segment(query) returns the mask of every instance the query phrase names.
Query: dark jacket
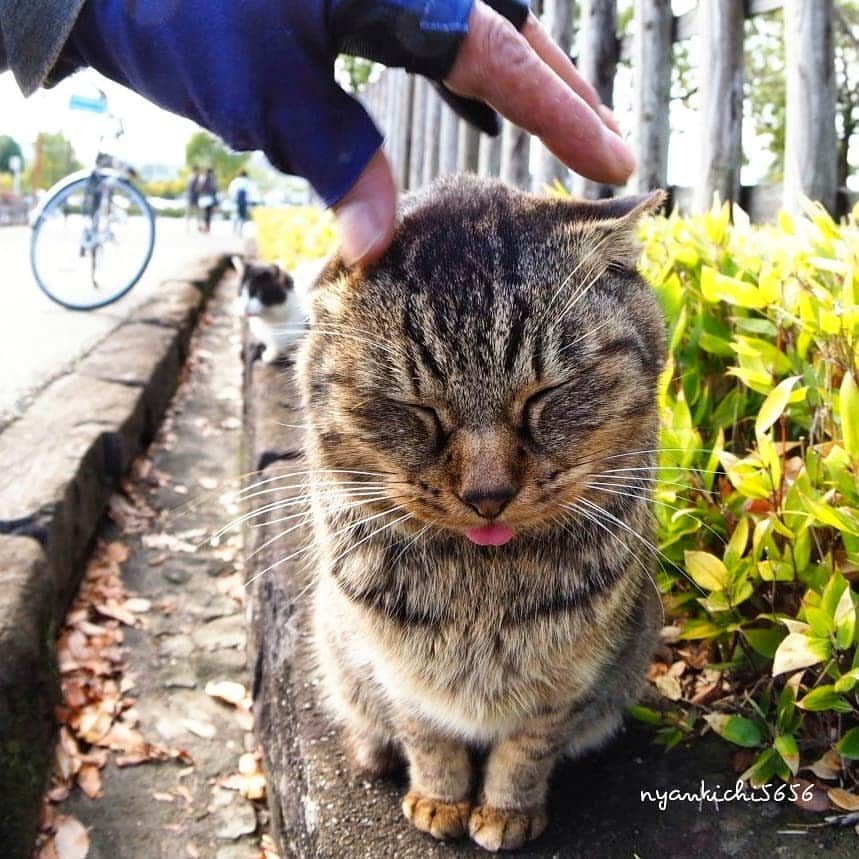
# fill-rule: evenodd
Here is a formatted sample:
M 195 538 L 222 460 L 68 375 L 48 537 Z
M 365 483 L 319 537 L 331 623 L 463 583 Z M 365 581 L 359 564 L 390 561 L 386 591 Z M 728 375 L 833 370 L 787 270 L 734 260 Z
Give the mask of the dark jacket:
M 242 0 L 149 0 L 133 3 L 126 0 L 0 0 L 0 24 L 5 57 L 25 94 L 79 66 L 88 65 L 170 111 L 188 117 L 222 137 L 235 150 L 261 149 L 278 169 L 306 177 L 328 205 L 336 203 L 354 183 L 381 144 L 381 135 L 360 103 L 334 83 L 333 66 L 338 52 L 357 54 L 391 66 L 400 66 L 438 81 L 447 75 L 466 33 L 473 0 Z M 528 13 L 528 0 L 486 0 L 520 27 Z

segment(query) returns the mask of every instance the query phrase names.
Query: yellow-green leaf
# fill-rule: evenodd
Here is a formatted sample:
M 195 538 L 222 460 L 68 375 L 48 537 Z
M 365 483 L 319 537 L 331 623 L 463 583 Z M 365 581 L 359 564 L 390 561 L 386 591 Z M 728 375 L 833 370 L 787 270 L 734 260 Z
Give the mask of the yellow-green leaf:
M 755 424 L 755 432 L 758 437 L 764 434 L 781 416 L 788 403 L 792 389 L 801 376 L 793 376 L 785 379 L 774 388 L 766 398 L 759 411 Z
M 859 459 L 859 390 L 852 372 L 848 371 L 845 375 L 840 388 L 839 410 L 841 421 L 844 447 L 853 459 Z
M 714 731 L 725 739 L 737 745 L 748 748 L 755 748 L 760 746 L 763 738 L 760 730 L 754 722 L 744 717 L 722 713 L 712 713 L 704 716 L 705 720 Z
M 729 572 L 721 560 L 708 552 L 696 551 L 685 551 L 685 564 L 687 572 L 699 586 L 709 591 L 722 591 L 729 585 L 731 577 Z
M 814 637 L 799 633 L 789 633 L 778 647 L 774 657 L 772 672 L 773 676 L 811 666 L 819 663 L 829 658 L 831 651 L 829 640 Z
M 788 767 L 793 775 L 797 775 L 800 761 L 799 749 L 795 739 L 792 735 L 783 734 L 776 737 L 773 745 Z

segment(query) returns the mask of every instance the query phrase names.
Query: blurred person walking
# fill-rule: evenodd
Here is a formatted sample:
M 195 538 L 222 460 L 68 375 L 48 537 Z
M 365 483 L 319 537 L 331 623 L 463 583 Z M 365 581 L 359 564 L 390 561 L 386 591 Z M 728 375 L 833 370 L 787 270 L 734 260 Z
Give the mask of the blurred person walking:
M 199 205 L 200 188 L 203 180 L 202 170 L 198 165 L 194 165 L 192 169 L 192 174 L 188 182 L 186 194 L 187 199 L 186 210 L 186 231 L 190 231 L 190 226 L 192 222 L 196 223 L 199 229 L 201 215 Z
M 202 223 L 200 228 L 202 232 L 209 233 L 211 229 L 211 222 L 214 210 L 218 204 L 218 189 L 216 176 L 213 168 L 208 167 L 199 187 L 198 205 L 202 215 Z
M 248 177 L 247 169 L 242 168 L 230 184 L 227 193 L 235 208 L 233 220 L 233 230 L 236 235 L 242 236 L 245 224 L 249 219 L 250 204 L 255 200 L 254 185 Z

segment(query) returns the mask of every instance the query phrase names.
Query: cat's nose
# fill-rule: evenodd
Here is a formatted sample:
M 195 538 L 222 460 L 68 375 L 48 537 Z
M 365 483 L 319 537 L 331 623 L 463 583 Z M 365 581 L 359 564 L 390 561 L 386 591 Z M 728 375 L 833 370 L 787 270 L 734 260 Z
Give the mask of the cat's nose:
M 499 516 L 516 494 L 516 489 L 510 486 L 487 489 L 478 489 L 468 490 L 460 496 L 462 501 L 469 506 L 483 518 L 494 518 Z

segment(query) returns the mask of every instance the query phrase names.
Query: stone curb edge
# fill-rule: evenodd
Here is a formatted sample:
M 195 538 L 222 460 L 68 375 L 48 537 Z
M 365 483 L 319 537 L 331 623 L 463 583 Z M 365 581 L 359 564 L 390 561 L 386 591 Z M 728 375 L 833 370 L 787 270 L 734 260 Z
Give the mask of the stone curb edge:
M 59 700 L 59 681 L 55 661 L 55 635 L 79 581 L 80 567 L 105 511 L 113 487 L 151 441 L 178 382 L 194 329 L 211 293 L 229 267 L 228 255 L 206 256 L 143 305 L 94 347 L 78 364 L 39 393 L 25 414 L 0 432 L 0 837 L 4 859 L 29 859 L 38 828 L 40 804 L 53 756 L 54 706 Z

